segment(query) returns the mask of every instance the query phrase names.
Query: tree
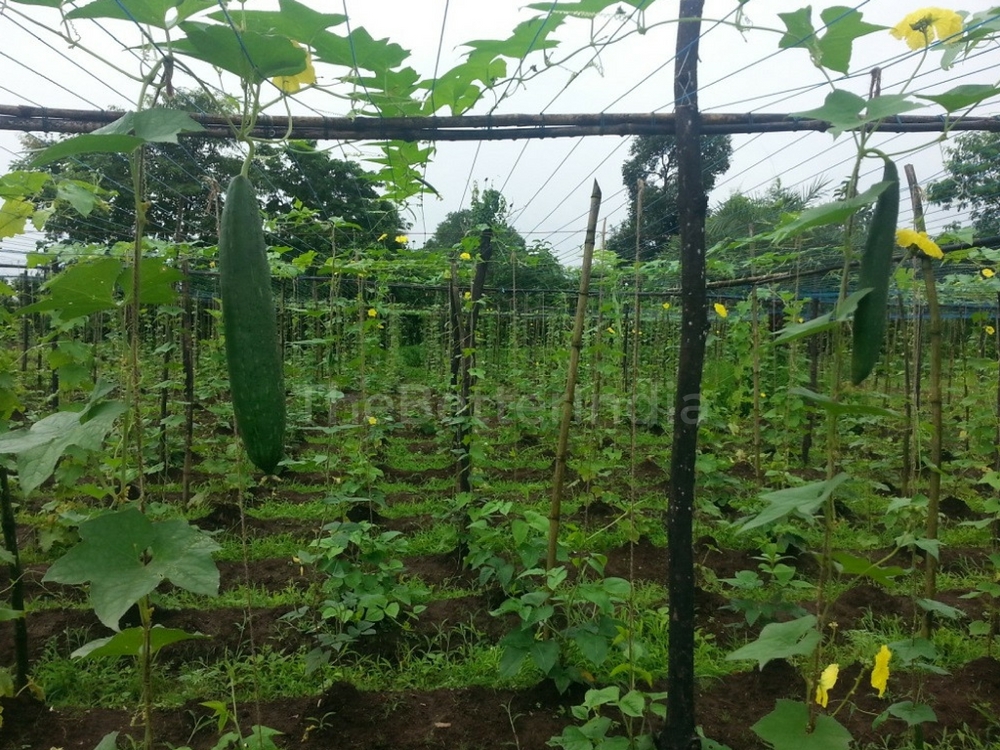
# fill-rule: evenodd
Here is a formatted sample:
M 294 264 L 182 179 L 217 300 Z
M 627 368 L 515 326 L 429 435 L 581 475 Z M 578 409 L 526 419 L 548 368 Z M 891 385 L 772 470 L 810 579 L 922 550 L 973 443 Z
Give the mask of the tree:
M 957 138 L 955 146 L 947 150 L 945 169 L 949 174 L 947 178 L 931 184 L 928 189 L 928 201 L 948 209 L 969 210 L 976 234 L 982 237 L 1000 235 L 1000 133 L 985 132 L 964 134 Z
M 643 179 L 645 183 L 642 199 L 642 216 L 639 240 L 639 256 L 641 260 L 649 260 L 662 254 L 678 231 L 677 194 L 677 165 L 674 136 L 638 136 L 631 144 L 628 158 L 622 166 L 623 181 L 629 196 L 629 217 L 613 230 L 606 245 L 624 259 L 633 260 L 636 256 L 636 225 L 639 197 L 638 180 Z M 711 191 L 715 184 L 716 178 L 728 170 L 732 149 L 729 135 L 720 135 L 701 138 L 703 177 L 706 192 Z
M 428 244 L 431 248 L 449 248 L 461 243 L 464 237 L 486 225 L 493 229 L 493 256 L 487 274 L 487 285 L 507 289 L 562 289 L 566 284 L 566 272 L 546 244 L 534 243 L 529 247 L 522 236 L 509 224 L 509 211 L 507 201 L 499 191 L 489 188 L 480 192 L 477 185 L 473 190 L 470 208 L 449 213 L 436 229 Z

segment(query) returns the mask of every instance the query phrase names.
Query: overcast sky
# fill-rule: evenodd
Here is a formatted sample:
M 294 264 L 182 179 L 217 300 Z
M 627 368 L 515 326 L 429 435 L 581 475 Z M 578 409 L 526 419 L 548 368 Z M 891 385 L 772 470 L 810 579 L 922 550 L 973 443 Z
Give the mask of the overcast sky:
M 448 213 L 469 205 L 471 183 L 500 188 L 513 208 L 513 224 L 526 239 L 550 242 L 558 258 L 571 265 L 578 258 L 593 179 L 599 180 L 605 196 L 601 214 L 610 227 L 624 218 L 626 201 L 619 168 L 628 151 L 628 139 L 608 136 L 582 139 L 440 144 L 425 177 L 442 196 L 414 199 L 409 206 L 413 243 L 419 246 Z M 628 4 L 592 21 L 570 18 L 553 35 L 562 42 L 553 58 L 583 49 L 563 67 L 553 67 L 506 97 L 496 113 L 671 112 L 675 25 L 656 25 L 677 16 L 677 0 L 654 0 L 644 14 L 645 34 L 635 34 L 637 17 Z M 778 0 L 751 0 L 744 5 L 746 29 L 735 29 L 737 0 L 707 0 L 700 58 L 700 105 L 703 112 L 799 112 L 821 105 L 829 89 L 803 49 L 777 50 L 778 35 L 765 29 L 783 29 L 777 13 L 795 10 L 801 3 Z M 53 26 L 59 16 L 49 8 L 0 2 L 0 103 L 88 109 L 110 106 L 132 108 L 138 87 L 108 66 L 24 19 L 19 13 Z M 375 38 L 387 37 L 412 52 L 407 63 L 426 78 L 461 61 L 464 41 L 507 37 L 516 24 L 541 13 L 519 2 L 474 0 L 304 0 L 308 5 L 329 12 L 347 12 L 354 28 L 363 26 Z M 715 204 L 733 192 L 762 192 L 777 178 L 788 187 L 804 187 L 820 177 L 835 185 L 847 177 L 853 152 L 852 139 L 819 133 L 734 136 L 732 166 L 711 197 Z M 882 67 L 882 93 L 896 93 L 921 58 L 885 31 L 867 36 L 856 42 L 851 77 L 836 84 L 864 97 L 868 93 L 870 68 Z M 915 83 L 923 93 L 938 92 L 963 83 L 999 83 L 1000 50 L 990 45 L 949 71 L 939 70 L 937 53 L 930 52 Z M 128 22 L 104 20 L 98 25 L 85 20 L 72 25 L 81 42 L 117 65 L 136 71 L 139 62 L 122 44 L 135 44 L 139 38 Z M 922 183 L 940 177 L 943 148 L 932 135 L 885 136 L 876 141 L 892 153 L 926 144 L 925 150 L 901 160 L 914 163 Z M 869 23 L 891 26 L 919 6 L 884 0 L 855 3 Z M 294 110 L 306 114 L 346 115 L 345 100 L 313 91 Z M 23 253 L 34 248 L 29 236 L 4 242 L 3 262 L 23 262 Z M 0 172 L 19 151 L 18 134 L 0 130 Z M 353 144 L 328 143 L 336 156 L 363 157 L 367 152 Z M 927 218 L 932 233 L 954 217 L 932 207 Z M 626 37 L 617 44 L 587 48 L 592 27 L 600 30 L 599 39 Z M 988 101 L 973 112 L 980 116 L 1000 114 L 1000 101 Z M 955 10 L 984 11 L 992 4 L 984 0 L 970 0 Z M 340 71 L 319 67 L 320 83 L 330 83 Z M 864 183 L 876 181 L 881 168 L 872 163 Z M 489 94 L 476 112 L 485 112 L 495 99 Z M 223 87 L 236 93 L 235 80 L 224 76 Z M 545 67 L 540 54 L 525 63 Z M 819 11 L 828 4 L 813 3 L 817 28 Z M 940 109 L 929 108 L 913 114 L 940 114 Z M 273 6 L 250 0 L 250 9 Z

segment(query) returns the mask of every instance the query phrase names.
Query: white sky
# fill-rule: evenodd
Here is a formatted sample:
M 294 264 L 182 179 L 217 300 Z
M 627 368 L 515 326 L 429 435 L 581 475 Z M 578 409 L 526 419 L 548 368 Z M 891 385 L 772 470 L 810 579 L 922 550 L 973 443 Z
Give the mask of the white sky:
M 605 196 L 601 214 L 610 227 L 624 218 L 626 200 L 619 168 L 628 151 L 629 139 L 610 136 L 581 139 L 441 144 L 425 178 L 442 194 L 411 201 L 412 242 L 419 246 L 449 212 L 468 206 L 471 181 L 501 189 L 513 208 L 513 225 L 529 240 L 546 240 L 565 264 L 578 259 L 593 178 L 598 180 Z M 783 0 L 751 0 L 744 6 L 751 28 L 742 31 L 706 19 L 701 43 L 700 106 L 704 112 L 795 112 L 819 107 L 829 89 L 803 49 L 777 50 L 778 35 L 764 29 L 784 29 L 776 14 L 797 9 L 802 3 Z M 671 112 L 675 26 L 667 23 L 600 50 L 586 48 L 562 69 L 552 68 L 503 101 L 497 113 Z M 0 103 L 90 109 L 95 105 L 131 108 L 139 87 L 100 61 L 25 20 L 18 12 L 51 26 L 59 18 L 52 9 L 0 2 Z M 308 5 L 327 12 L 348 13 L 353 28 L 364 26 L 374 38 L 388 37 L 413 53 L 407 63 L 425 77 L 433 76 L 438 51 L 442 73 L 462 58 L 462 41 L 507 37 L 516 24 L 539 14 L 520 2 L 475 0 L 304 0 Z M 803 187 L 822 177 L 834 186 L 847 178 L 854 149 L 852 139 L 817 132 L 733 136 L 733 164 L 712 195 L 713 204 L 735 191 L 762 192 L 777 178 L 787 187 Z M 850 79 L 836 85 L 866 97 L 871 67 L 882 66 L 882 92 L 893 93 L 913 72 L 921 56 L 884 32 L 877 32 L 856 42 Z M 921 93 L 941 92 L 961 83 L 999 83 L 1000 50 L 992 44 L 948 72 L 938 69 L 938 54 L 930 52 L 914 84 Z M 82 44 L 115 64 L 136 71 L 138 60 L 107 34 L 133 45 L 140 39 L 128 22 L 101 20 L 103 29 L 85 20 L 72 25 Z M 926 145 L 926 149 L 899 162 L 912 162 L 922 183 L 941 177 L 942 151 L 933 134 L 877 137 L 891 153 Z M 867 22 L 891 26 L 916 6 L 888 0 L 854 1 Z M 562 42 L 554 58 L 588 45 L 591 22 L 571 17 L 553 36 Z M 312 91 L 294 110 L 305 114 L 345 115 L 347 103 L 342 99 Z M 655 0 L 644 15 L 647 28 L 677 15 L 677 0 Z M 5 241 L 0 263 L 19 263 L 34 246 L 29 236 Z M 735 20 L 736 0 L 706 0 L 705 18 Z M 0 173 L 19 150 L 18 133 L 0 130 Z M 636 27 L 610 15 L 593 22 L 620 36 Z M 955 217 L 930 207 L 927 219 L 931 234 Z M 1000 99 L 976 107 L 976 116 L 1000 115 Z M 969 0 L 955 10 L 984 11 L 992 5 L 986 0 Z M 362 154 L 354 144 L 332 144 L 335 156 Z M 871 162 L 862 183 L 875 182 L 882 169 Z M 329 82 L 340 72 L 319 66 L 320 83 Z M 263 0 L 249 0 L 249 9 L 277 7 Z M 814 3 L 814 24 L 820 27 L 819 11 L 829 4 Z M 235 79 L 225 77 L 224 87 L 235 94 Z M 494 99 L 489 95 L 475 113 L 485 112 Z M 543 68 L 540 54 L 527 61 Z M 937 107 L 911 114 L 940 114 Z

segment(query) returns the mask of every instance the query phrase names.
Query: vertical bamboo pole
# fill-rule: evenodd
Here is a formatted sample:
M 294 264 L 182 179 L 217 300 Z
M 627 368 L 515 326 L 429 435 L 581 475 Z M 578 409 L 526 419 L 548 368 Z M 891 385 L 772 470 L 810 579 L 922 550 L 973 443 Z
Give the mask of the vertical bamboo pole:
M 12 559 L 8 564 L 11 583 L 10 588 L 10 599 L 11 609 L 23 613 L 13 622 L 14 634 L 15 670 L 14 678 L 16 691 L 24 689 L 28 683 L 28 637 L 24 614 L 24 587 L 23 572 L 20 562 L 16 531 L 16 521 L 6 468 L 0 467 L 0 525 L 5 546 Z
M 658 739 L 661 750 L 688 750 L 701 745 L 695 731 L 694 677 L 694 592 L 693 513 L 695 496 L 697 447 L 701 389 L 708 324 L 705 278 L 705 222 L 708 201 L 703 186 L 697 68 L 703 0 L 680 0 L 674 85 L 676 136 L 678 163 L 678 206 L 681 254 L 681 328 L 675 401 L 669 499 L 667 516 L 669 624 L 667 717 Z
M 188 259 L 182 260 L 182 307 L 181 348 L 182 364 L 184 372 L 184 401 L 185 405 L 184 424 L 184 457 L 181 486 L 182 501 L 186 507 L 190 499 L 191 477 L 193 458 L 194 406 L 194 393 L 195 387 L 193 331 L 194 325 L 194 308 L 191 291 L 190 270 Z
M 941 379 L 942 345 L 942 327 L 932 259 L 922 253 L 920 257 L 929 314 L 930 362 L 928 398 L 931 414 L 930 472 L 928 482 L 928 500 L 925 538 L 932 540 L 937 538 L 941 475 L 943 425 Z M 918 231 L 924 231 L 923 209 L 914 168 L 906 164 L 905 169 L 910 191 L 915 227 Z M 924 597 L 932 600 L 936 593 L 937 558 L 928 553 L 925 558 Z M 929 637 L 933 624 L 932 614 L 925 611 L 920 634 L 925 638 Z
M 555 566 L 558 536 L 561 514 L 561 501 L 567 461 L 567 452 L 570 426 L 572 422 L 576 382 L 582 345 L 583 333 L 589 297 L 589 287 L 598 216 L 601 204 L 601 190 L 596 180 L 593 185 L 588 223 L 585 238 L 577 305 L 571 342 L 570 357 L 565 390 L 561 406 L 561 417 L 556 452 L 554 476 L 550 503 L 548 545 L 546 564 L 547 571 Z

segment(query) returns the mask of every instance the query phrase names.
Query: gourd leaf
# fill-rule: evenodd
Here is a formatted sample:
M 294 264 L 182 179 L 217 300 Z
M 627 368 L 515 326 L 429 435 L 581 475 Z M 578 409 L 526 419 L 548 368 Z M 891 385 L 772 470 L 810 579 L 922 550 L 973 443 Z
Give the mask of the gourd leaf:
M 367 70 L 377 74 L 382 74 L 397 67 L 410 56 L 410 52 L 399 45 L 386 39 L 375 40 L 363 27 L 353 28 L 349 37 L 326 31 L 314 37 L 311 43 L 316 59 L 331 64 L 361 70 Z
M 830 312 L 804 322 L 791 324 L 779 331 L 775 339 L 775 343 L 785 343 L 832 329 L 839 323 L 849 319 L 856 309 L 861 299 L 871 291 L 870 289 L 863 289 L 855 292 L 846 297 L 843 302 Z
M 518 24 L 509 37 L 503 40 L 477 40 L 466 42 L 465 46 L 494 57 L 504 57 L 521 60 L 531 52 L 553 48 L 558 45 L 557 41 L 545 38 L 565 21 L 564 16 L 551 14 L 543 17 L 537 17 Z
M 0 177 L 0 198 L 19 198 L 33 196 L 42 190 L 51 178 L 49 174 L 43 172 L 21 171 L 12 171 Z
M 853 43 L 857 38 L 886 28 L 864 22 L 861 13 L 852 8 L 843 6 L 832 6 L 821 11 L 821 19 L 825 25 L 825 32 L 821 37 L 814 27 L 811 18 L 811 5 L 792 12 L 778 14 L 785 25 L 787 31 L 779 41 L 780 49 L 800 47 L 808 50 L 815 64 L 834 71 L 847 74 L 853 49 Z
M 63 140 L 48 147 L 38 153 L 31 161 L 31 167 L 37 167 L 67 158 L 89 153 L 130 153 L 145 142 L 142 138 L 133 135 L 113 133 L 85 133 Z
M 931 95 L 916 95 L 917 98 L 929 100 L 941 106 L 949 113 L 964 109 L 994 96 L 1000 95 L 1000 89 L 994 86 L 986 84 L 968 84 L 955 87 L 941 94 Z
M 96 0 L 90 4 L 69 11 L 65 16 L 70 19 L 86 19 L 109 18 L 130 21 L 163 29 L 169 28 L 173 22 L 167 20 L 168 12 L 173 8 L 177 8 L 176 18 L 184 18 L 217 3 L 212 0 Z
M 30 201 L 19 198 L 7 198 L 0 207 L 0 239 L 16 236 L 25 231 L 26 222 L 35 212 L 35 205 Z
M 140 304 L 149 304 L 162 305 L 172 303 L 176 297 L 176 291 L 175 284 L 183 279 L 183 274 L 161 257 L 148 257 L 140 260 L 140 277 L 139 300 Z M 124 291 L 124 302 L 127 303 L 132 300 L 133 271 L 131 267 L 125 267 L 121 272 L 118 279 L 118 283 Z
M 71 654 L 72 658 L 114 656 L 130 656 L 137 657 L 142 654 L 144 639 L 143 628 L 136 627 L 123 630 L 112 636 L 94 640 L 77 649 Z M 150 628 L 150 651 L 154 655 L 165 646 L 185 640 L 208 638 L 198 632 L 193 634 L 179 629 L 165 627 L 157 625 Z
M 303 44 L 312 45 L 314 38 L 330 27 L 346 23 L 347 17 L 341 14 L 328 14 L 319 12 L 295 0 L 279 0 L 279 11 L 267 11 L 243 10 L 232 20 L 237 21 L 239 28 L 262 34 L 280 34 Z M 228 23 L 227 14 L 220 11 L 208 15 L 221 23 Z
M 908 700 L 892 704 L 886 711 L 891 715 L 903 720 L 911 727 L 927 722 L 936 722 L 937 718 L 935 712 L 928 705 L 915 703 L 912 701 Z
M 769 503 L 759 514 L 748 521 L 739 529 L 740 533 L 780 520 L 794 513 L 798 514 L 805 518 L 811 518 L 815 512 L 828 498 L 833 491 L 850 477 L 845 473 L 841 473 L 830 479 L 762 494 L 760 498 Z
M 259 82 L 269 77 L 294 75 L 304 71 L 307 63 L 306 51 L 284 36 L 271 34 L 264 34 L 248 30 L 237 34 L 227 25 L 189 21 L 179 24 L 187 37 L 173 43 L 173 51 L 196 58 L 237 75 L 245 80 Z
M 867 577 L 885 586 L 890 586 L 893 577 L 905 574 L 906 570 L 897 566 L 881 567 L 864 558 L 845 552 L 836 552 L 831 555 L 832 559 L 842 572 L 851 575 Z
M 116 302 L 114 296 L 115 284 L 122 270 L 122 262 L 119 258 L 106 257 L 87 262 L 76 263 L 68 267 L 44 285 L 49 297 L 19 309 L 19 314 L 29 314 L 40 312 L 58 311 L 61 320 L 68 320 L 101 311 L 116 308 Z
M 77 446 L 90 451 L 99 449 L 118 416 L 126 410 L 123 403 L 115 401 L 90 403 L 82 412 L 58 412 L 40 420 L 27 429 L 11 431 L 0 436 L 0 453 L 16 454 L 18 475 L 22 491 L 27 496 L 52 475 L 56 465 L 68 447 Z
M 211 556 L 220 546 L 202 531 L 180 519 L 152 522 L 135 508 L 108 513 L 82 523 L 79 528 L 80 542 L 49 568 L 43 580 L 67 584 L 90 583 L 90 599 L 96 615 L 106 626 L 118 631 L 118 621 L 134 603 L 151 592 L 165 579 L 196 594 L 217 595 L 220 574 Z
M 805 210 L 779 225 L 775 230 L 765 237 L 775 244 L 814 228 L 836 223 L 841 223 L 862 208 L 872 203 L 892 184 L 888 181 L 882 181 L 875 184 L 855 197 L 831 202 Z
M 820 634 L 816 628 L 817 618 L 813 615 L 806 615 L 790 622 L 772 623 L 765 626 L 756 640 L 727 655 L 725 660 L 750 660 L 757 661 L 761 670 L 770 660 L 787 658 L 793 656 L 811 654 L 820 640 Z
M 816 715 L 813 731 L 809 732 L 809 709 L 804 703 L 785 699 L 779 699 L 774 710 L 751 727 L 754 732 L 772 746 L 773 750 L 848 750 L 852 741 L 852 734 L 834 718 L 825 714 Z

